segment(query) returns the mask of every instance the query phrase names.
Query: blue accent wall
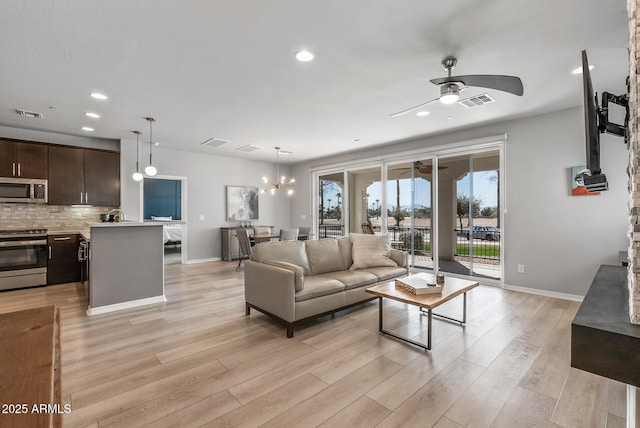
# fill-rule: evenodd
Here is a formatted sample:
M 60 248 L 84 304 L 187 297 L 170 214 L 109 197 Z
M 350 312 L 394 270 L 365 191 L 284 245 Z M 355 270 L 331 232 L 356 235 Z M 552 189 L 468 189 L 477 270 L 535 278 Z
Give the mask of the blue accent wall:
M 161 217 L 167 217 L 171 216 L 173 220 L 181 220 L 181 181 L 177 180 L 157 179 L 149 179 L 145 178 L 143 183 L 144 195 L 144 219 L 151 219 L 152 216 Z

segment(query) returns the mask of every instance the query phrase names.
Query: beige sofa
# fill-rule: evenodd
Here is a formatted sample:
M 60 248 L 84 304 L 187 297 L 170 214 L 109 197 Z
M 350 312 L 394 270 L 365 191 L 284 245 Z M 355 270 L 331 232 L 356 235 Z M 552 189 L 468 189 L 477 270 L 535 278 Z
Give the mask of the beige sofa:
M 390 249 L 387 235 L 375 235 L 353 234 L 349 237 L 306 241 L 265 242 L 254 246 L 250 260 L 245 263 L 245 285 L 246 315 L 253 308 L 286 324 L 288 338 L 293 337 L 294 327 L 302 322 L 360 304 L 377 297 L 365 292 L 365 289 L 380 282 L 384 282 L 409 274 L 406 252 Z

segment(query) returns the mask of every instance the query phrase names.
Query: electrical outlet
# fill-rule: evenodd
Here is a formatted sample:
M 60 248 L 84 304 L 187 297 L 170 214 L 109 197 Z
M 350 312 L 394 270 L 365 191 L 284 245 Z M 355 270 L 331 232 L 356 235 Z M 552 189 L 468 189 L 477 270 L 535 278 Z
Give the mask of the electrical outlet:
M 523 264 L 518 264 L 517 270 L 518 268 L 518 273 L 524 273 L 525 271 L 525 265 Z
M 199 215 L 199 221 L 203 221 L 205 220 L 205 216 L 203 215 Z
M 306 215 L 304 214 L 301 215 L 301 220 L 306 220 Z

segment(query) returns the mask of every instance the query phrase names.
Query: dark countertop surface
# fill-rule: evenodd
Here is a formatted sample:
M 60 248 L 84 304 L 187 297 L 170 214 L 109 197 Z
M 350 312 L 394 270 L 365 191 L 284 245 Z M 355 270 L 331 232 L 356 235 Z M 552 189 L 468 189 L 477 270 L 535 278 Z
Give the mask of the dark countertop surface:
M 630 323 L 627 268 L 619 266 L 601 265 L 571 325 L 571 366 L 583 370 L 628 384 L 640 387 L 640 326 Z

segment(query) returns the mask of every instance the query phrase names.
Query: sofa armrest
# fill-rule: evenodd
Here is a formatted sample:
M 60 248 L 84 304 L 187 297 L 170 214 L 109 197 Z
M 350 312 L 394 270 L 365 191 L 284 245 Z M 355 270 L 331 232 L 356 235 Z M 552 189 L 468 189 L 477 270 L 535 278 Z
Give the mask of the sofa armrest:
M 393 249 L 391 249 L 390 254 L 390 258 L 400 267 L 404 267 L 408 269 L 408 257 L 406 252 L 401 250 Z
M 291 270 L 280 267 L 258 262 L 248 260 L 244 262 L 245 280 L 245 298 L 246 302 L 256 306 L 286 321 L 292 322 L 295 321 L 295 273 Z
M 294 273 L 294 285 L 295 291 L 300 291 L 303 289 L 304 281 L 304 268 L 295 264 L 283 261 L 265 261 L 264 263 L 268 265 L 279 267 L 286 269 Z

